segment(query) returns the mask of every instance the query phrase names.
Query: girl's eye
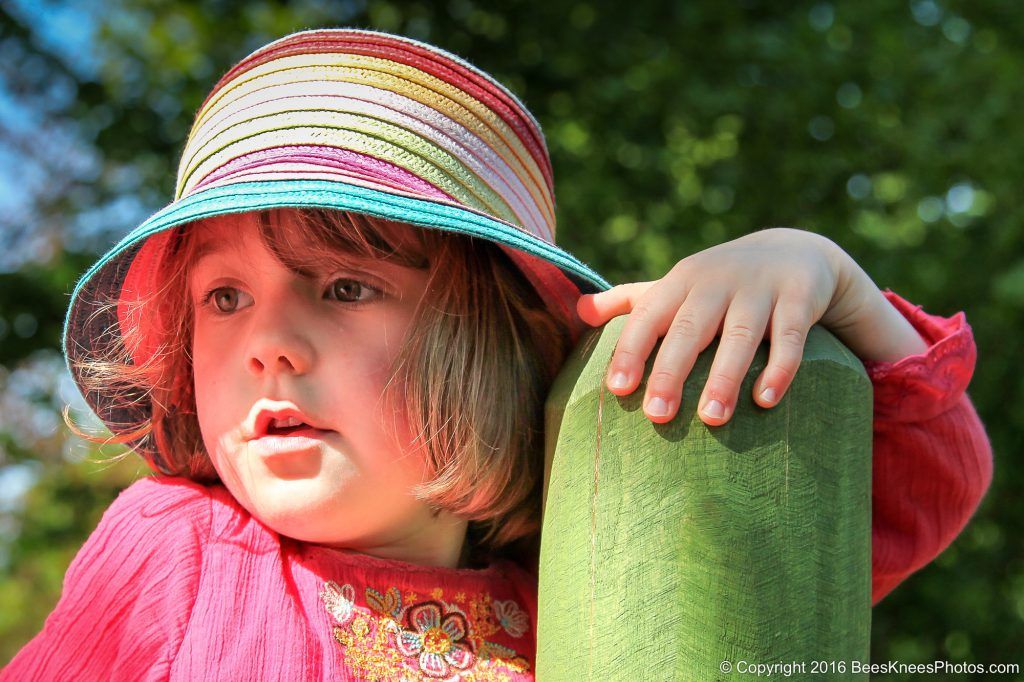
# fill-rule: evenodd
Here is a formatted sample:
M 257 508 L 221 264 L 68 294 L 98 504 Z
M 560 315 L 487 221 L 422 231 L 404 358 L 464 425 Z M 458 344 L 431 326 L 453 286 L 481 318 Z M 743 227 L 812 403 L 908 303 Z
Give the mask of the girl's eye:
M 360 281 L 348 278 L 339 278 L 332 281 L 327 289 L 330 295 L 343 303 L 348 303 L 355 307 L 367 304 L 381 295 L 381 290 Z M 228 314 L 236 311 L 239 306 L 240 296 L 247 296 L 234 287 L 216 287 L 206 292 L 201 299 L 201 306 L 207 306 L 212 305 L 218 313 Z
M 234 312 L 238 305 L 239 299 L 239 290 L 232 287 L 217 287 L 206 292 L 201 299 L 201 303 L 204 307 L 212 303 L 217 312 L 224 313 Z
M 358 300 L 361 295 L 371 294 L 371 301 L 374 295 L 379 296 L 380 290 L 357 280 L 346 278 L 339 278 L 332 281 L 329 288 L 330 292 L 342 302 L 353 303 L 359 305 L 364 304 L 369 302 L 369 300 Z

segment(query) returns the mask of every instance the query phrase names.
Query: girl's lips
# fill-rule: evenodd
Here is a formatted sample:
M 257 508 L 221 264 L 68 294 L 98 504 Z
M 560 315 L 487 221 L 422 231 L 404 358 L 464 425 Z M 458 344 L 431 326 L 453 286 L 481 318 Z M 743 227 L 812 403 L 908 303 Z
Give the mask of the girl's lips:
M 270 434 L 251 440 L 248 444 L 251 452 L 261 457 L 270 457 L 276 455 L 293 452 L 299 452 L 322 447 L 327 437 L 334 433 L 333 431 L 317 429 L 305 426 L 285 433 L 277 434 Z

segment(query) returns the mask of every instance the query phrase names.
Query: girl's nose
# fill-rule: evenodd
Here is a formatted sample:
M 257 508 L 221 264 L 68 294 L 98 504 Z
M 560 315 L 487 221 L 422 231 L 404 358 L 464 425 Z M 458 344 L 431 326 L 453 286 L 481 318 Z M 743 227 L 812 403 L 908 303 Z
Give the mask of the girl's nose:
M 255 321 L 250 331 L 250 339 L 247 362 L 247 369 L 255 376 L 262 376 L 271 373 L 303 374 L 309 372 L 315 357 L 315 350 L 305 331 L 310 328 L 312 320 L 301 321 L 294 306 L 289 314 L 280 309 L 274 314 L 265 314 Z
M 290 347 L 286 349 L 283 345 L 276 348 L 269 346 L 260 352 L 252 354 L 248 361 L 250 370 L 254 375 L 259 376 L 269 373 L 305 374 L 308 370 L 309 363 L 301 351 Z

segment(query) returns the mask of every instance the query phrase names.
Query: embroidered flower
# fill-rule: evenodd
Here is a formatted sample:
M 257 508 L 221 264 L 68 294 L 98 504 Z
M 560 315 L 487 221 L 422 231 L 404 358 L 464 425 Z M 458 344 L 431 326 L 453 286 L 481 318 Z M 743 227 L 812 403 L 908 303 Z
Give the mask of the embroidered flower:
M 426 601 L 410 607 L 407 613 L 408 628 L 401 631 L 396 641 L 398 648 L 405 656 L 417 656 L 421 671 L 431 677 L 442 678 L 447 677 L 455 667 L 456 671 L 470 669 L 475 660 L 471 644 L 467 640 L 469 630 L 466 616 L 455 608 L 445 614 L 442 602 Z
M 366 598 L 368 606 L 379 613 L 396 620 L 400 619 L 402 611 L 402 598 L 398 590 L 392 586 L 383 594 L 374 589 L 370 588 L 366 588 Z
M 349 624 L 355 616 L 354 589 L 349 583 L 341 587 L 332 581 L 326 583 L 320 594 L 328 613 L 343 627 Z
M 521 637 L 527 630 L 529 626 L 528 618 L 515 601 L 511 600 L 504 601 L 496 600 L 493 603 L 494 612 L 499 622 L 509 635 L 516 637 Z
M 470 596 L 467 613 L 472 626 L 473 636 L 480 639 L 490 637 L 502 631 L 495 614 L 492 596 L 488 593 L 475 593 Z
M 365 588 L 366 604 L 355 604 L 353 585 L 325 582 L 319 594 L 327 612 L 338 622 L 332 626 L 333 637 L 344 653 L 344 665 L 355 678 L 375 682 L 510 682 L 530 673 L 530 659 L 515 650 L 488 639 L 489 635 L 504 631 L 516 636 L 530 627 L 527 616 L 515 601 L 496 601 L 488 592 L 456 594 L 467 601 L 466 607 L 447 602 L 442 587 L 428 590 L 437 599 L 416 603 L 406 603 L 400 590 L 393 585 L 379 591 L 369 586 Z

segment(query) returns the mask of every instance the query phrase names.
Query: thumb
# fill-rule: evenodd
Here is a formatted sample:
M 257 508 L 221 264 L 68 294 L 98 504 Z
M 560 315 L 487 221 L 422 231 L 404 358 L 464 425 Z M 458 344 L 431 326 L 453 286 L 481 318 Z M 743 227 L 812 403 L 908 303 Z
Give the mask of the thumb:
M 584 294 L 577 300 L 577 312 L 583 321 L 592 326 L 600 326 L 612 318 L 631 312 L 641 297 L 651 286 L 654 282 L 639 282 L 615 286 L 608 290 L 594 294 Z

